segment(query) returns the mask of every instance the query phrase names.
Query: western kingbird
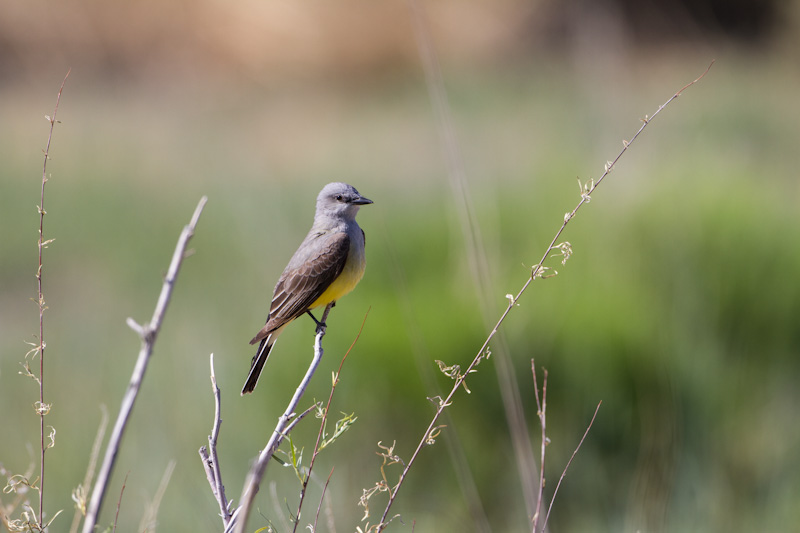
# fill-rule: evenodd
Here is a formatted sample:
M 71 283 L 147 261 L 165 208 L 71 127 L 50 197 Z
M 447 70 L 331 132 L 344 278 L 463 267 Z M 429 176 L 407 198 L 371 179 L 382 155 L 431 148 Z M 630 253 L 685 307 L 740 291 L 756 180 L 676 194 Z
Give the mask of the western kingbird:
M 286 325 L 307 312 L 317 322 L 309 311 L 335 302 L 354 288 L 362 277 L 365 269 L 365 236 L 355 219 L 360 206 L 374 202 L 362 196 L 353 186 L 343 183 L 328 183 L 317 196 L 315 217 L 311 229 L 289 262 L 276 284 L 266 325 L 251 339 L 250 344 L 260 343 L 252 362 L 250 371 L 241 393 L 243 395 L 253 391 L 274 343 Z

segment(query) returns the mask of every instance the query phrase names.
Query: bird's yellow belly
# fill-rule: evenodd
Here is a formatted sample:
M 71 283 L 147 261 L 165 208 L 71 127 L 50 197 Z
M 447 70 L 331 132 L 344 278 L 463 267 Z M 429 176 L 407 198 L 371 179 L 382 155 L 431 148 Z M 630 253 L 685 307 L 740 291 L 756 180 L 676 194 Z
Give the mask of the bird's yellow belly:
M 359 258 L 353 258 L 347 262 L 342 272 L 318 299 L 313 302 L 308 308 L 312 309 L 323 306 L 336 301 L 353 290 L 363 276 L 365 268 L 365 262 L 363 257 Z

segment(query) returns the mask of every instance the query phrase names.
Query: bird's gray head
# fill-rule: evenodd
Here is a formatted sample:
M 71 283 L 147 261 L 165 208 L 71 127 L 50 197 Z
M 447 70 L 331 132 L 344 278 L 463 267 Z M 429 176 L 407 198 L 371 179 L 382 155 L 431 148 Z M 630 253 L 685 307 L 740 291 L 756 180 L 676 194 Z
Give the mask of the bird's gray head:
M 373 203 L 372 201 L 364 197 L 352 186 L 348 184 L 339 182 L 334 182 L 326 185 L 319 194 L 317 199 L 316 216 L 331 216 L 353 220 L 357 213 L 360 206 Z

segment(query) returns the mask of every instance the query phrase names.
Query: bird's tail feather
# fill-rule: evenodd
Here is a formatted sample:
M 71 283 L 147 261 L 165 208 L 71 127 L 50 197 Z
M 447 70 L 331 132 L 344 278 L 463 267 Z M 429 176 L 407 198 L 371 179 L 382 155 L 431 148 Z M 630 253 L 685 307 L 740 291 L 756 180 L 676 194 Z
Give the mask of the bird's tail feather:
M 274 344 L 272 339 L 273 335 L 268 335 L 267 337 L 261 340 L 257 351 L 251 362 L 251 368 L 245 383 L 241 392 L 242 396 L 249 393 L 252 393 L 256 386 L 264 366 Z

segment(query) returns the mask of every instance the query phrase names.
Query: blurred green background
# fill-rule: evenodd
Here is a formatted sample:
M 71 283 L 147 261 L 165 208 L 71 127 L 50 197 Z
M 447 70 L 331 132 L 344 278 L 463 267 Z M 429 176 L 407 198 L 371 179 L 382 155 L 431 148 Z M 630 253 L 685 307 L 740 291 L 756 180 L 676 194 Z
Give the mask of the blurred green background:
M 347 181 L 376 202 L 358 215 L 367 235 L 368 269 L 357 290 L 337 305 L 328 322 L 325 359 L 303 403 L 328 397 L 330 377 L 369 311 L 362 336 L 346 362 L 332 410 L 357 414 L 357 424 L 319 458 L 315 471 L 321 481 L 336 466 L 327 494 L 335 529 L 326 517 L 320 531 L 354 531 L 362 514 L 357 498 L 380 478 L 377 442 L 397 442 L 396 452 L 407 460 L 433 413 L 427 399 L 450 387 L 433 360 L 467 365 L 489 332 L 482 316 L 498 317 L 579 197 L 575 177 L 596 179 L 648 114 L 717 59 L 709 74 L 654 120 L 564 233 L 575 253 L 555 278 L 534 283 L 502 327 L 537 458 L 539 439 L 530 358 L 548 369 L 547 495 L 602 399 L 600 414 L 561 487 L 550 521 L 552 531 L 800 531 L 800 284 L 800 180 L 800 67 L 798 2 L 571 2 L 421 3 L 431 42 L 440 60 L 455 133 L 489 271 L 490 306 L 481 310 L 438 124 L 426 87 L 407 2 L 146 2 L 123 4 L 89 1 L 10 1 L 0 24 L 0 465 L 19 474 L 38 461 L 37 387 L 17 372 L 38 328 L 35 279 L 42 156 L 58 85 L 69 68 L 47 171 L 45 237 L 57 239 L 44 253 L 46 399 L 54 405 L 46 421 L 57 429 L 56 446 L 47 453 L 46 512 L 66 509 L 50 530 L 67 531 L 72 512 L 71 490 L 82 481 L 103 404 L 115 418 L 140 345 L 124 319 L 149 320 L 177 238 L 202 194 L 209 198 L 178 283 L 120 454 L 100 524 L 109 525 L 126 474 L 118 530 L 153 531 L 139 523 L 170 459 L 178 462 L 157 517 L 160 531 L 219 531 L 220 521 L 196 451 L 210 433 L 213 411 L 207 358 L 214 352 L 224 420 L 218 448 L 229 498 L 237 500 L 249 462 L 263 444 L 311 357 L 313 323 L 301 320 L 283 334 L 254 396 L 238 397 L 253 352 L 247 341 L 264 323 L 274 282 L 310 225 L 316 193 L 327 181 Z M 423 452 L 398 498 L 395 531 L 526 531 L 530 525 L 496 373 L 495 357 L 468 381 L 473 394 L 458 394 L 443 439 Z M 250 529 L 272 522 L 284 532 L 281 515 L 296 507 L 299 486 L 291 471 L 271 466 Z M 295 444 L 311 448 L 318 427 L 310 418 L 295 431 Z M 311 521 L 321 494 L 316 484 L 309 495 L 301 527 Z M 385 499 L 378 495 L 370 508 L 380 516 Z

